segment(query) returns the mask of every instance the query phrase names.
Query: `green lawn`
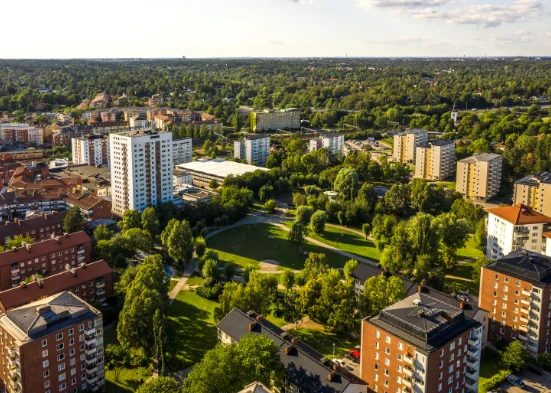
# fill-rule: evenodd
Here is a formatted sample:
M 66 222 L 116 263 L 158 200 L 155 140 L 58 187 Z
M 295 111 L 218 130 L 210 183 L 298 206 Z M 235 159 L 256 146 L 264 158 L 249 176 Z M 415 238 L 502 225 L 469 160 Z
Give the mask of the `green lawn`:
M 170 280 L 169 283 L 168 292 L 169 292 L 175 287 L 178 282 L 178 280 Z
M 288 240 L 287 231 L 268 224 L 253 224 L 243 226 L 217 234 L 208 240 L 208 246 L 219 254 L 220 260 L 224 262 L 232 262 L 242 268 L 247 267 L 258 269 L 260 260 L 274 260 L 279 262 L 280 266 L 296 269 L 302 269 L 307 255 L 297 255 L 294 248 Z M 302 250 L 307 252 L 323 253 L 327 255 L 329 265 L 333 267 L 343 267 L 347 258 L 322 247 L 310 244 L 306 244 Z
M 486 381 L 496 375 L 500 372 L 505 369 L 502 365 L 500 356 L 495 352 L 487 348 L 482 351 L 480 366 L 480 370 L 479 383 L 478 385 L 479 389 L 479 393 L 486 393 L 481 390 L 481 385 Z
M 279 327 L 281 327 L 287 324 L 282 318 L 277 317 L 272 314 L 269 315 L 265 318 L 270 322 Z
M 193 285 L 200 286 L 203 284 L 203 278 L 199 276 L 194 274 L 189 278 L 188 279 L 186 282 L 189 286 L 195 286 Z
M 219 303 L 205 299 L 190 291 L 181 291 L 172 304 L 170 310 L 168 320 L 168 340 L 167 347 L 170 348 L 170 357 L 169 361 L 171 370 L 176 371 L 182 370 L 193 365 L 201 360 L 206 352 L 214 347 L 217 342 L 217 336 L 215 324 L 213 316 L 214 309 Z
M 457 255 L 460 259 L 467 259 L 476 258 L 484 256 L 484 253 L 476 247 L 473 235 L 469 235 L 469 237 L 465 247 L 458 250 Z
M 479 286 L 472 282 L 472 267 L 475 261 L 458 265 L 455 270 L 447 275 L 445 279 L 447 284 L 455 283 L 461 291 L 467 291 L 471 294 L 477 295 L 479 291 Z M 483 256 L 483 253 L 475 247 L 474 241 L 471 234 L 465 247 L 459 250 L 457 254 L 460 260 L 471 259 Z
M 380 257 L 380 253 L 375 244 L 364 237 L 360 236 L 355 233 L 338 228 L 326 226 L 324 235 L 319 236 L 312 232 L 310 232 L 309 236 L 317 240 L 330 245 L 336 248 L 376 261 L 378 261 Z
M 105 374 L 106 382 L 106 391 L 112 393 L 133 393 L 140 386 L 147 377 L 141 376 L 136 368 L 130 369 L 123 369 L 119 376 L 119 381 L 115 381 L 115 377 L 111 371 L 106 370 Z M 106 347 L 110 344 L 118 344 L 116 329 L 114 328 L 104 333 L 104 346 Z
M 333 344 L 335 344 L 335 358 L 339 358 L 345 355 L 351 349 L 360 344 L 360 340 L 355 340 L 347 336 L 339 335 L 323 330 L 307 328 L 299 328 L 288 331 L 293 335 L 299 338 L 299 339 L 319 352 L 329 359 L 333 359 Z
M 386 137 L 388 138 L 383 138 L 382 141 L 390 145 L 391 146 L 393 146 L 393 141 L 394 141 L 393 137 Z

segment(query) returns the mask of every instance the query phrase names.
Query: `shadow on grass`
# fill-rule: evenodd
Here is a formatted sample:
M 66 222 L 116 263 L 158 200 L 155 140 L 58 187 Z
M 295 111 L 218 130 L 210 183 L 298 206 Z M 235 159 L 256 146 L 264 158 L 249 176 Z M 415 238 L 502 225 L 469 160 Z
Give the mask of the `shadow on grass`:
M 171 307 L 169 315 L 167 348 L 169 353 L 169 366 L 171 371 L 175 372 L 180 371 L 200 361 L 203 357 L 205 352 L 213 348 L 217 342 L 217 336 L 215 324 L 213 318 L 213 311 L 217 303 L 209 301 L 200 297 L 194 293 L 187 291 L 182 291 L 174 301 Z

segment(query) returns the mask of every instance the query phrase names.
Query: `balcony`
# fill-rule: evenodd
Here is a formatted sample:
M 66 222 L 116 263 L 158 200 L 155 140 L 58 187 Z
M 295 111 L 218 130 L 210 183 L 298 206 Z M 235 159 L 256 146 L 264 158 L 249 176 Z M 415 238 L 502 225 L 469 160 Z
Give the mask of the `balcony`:
M 406 387 L 411 388 L 412 388 L 412 382 L 413 382 L 411 378 L 407 378 L 407 377 L 402 379 L 402 382 Z
M 93 344 L 92 346 L 85 346 L 85 354 L 88 355 L 95 355 L 96 353 L 96 348 Z
M 15 273 L 12 272 L 12 273 L 11 277 L 12 281 L 19 280 L 20 278 L 21 277 L 19 272 Z
M 467 351 L 467 355 L 474 358 L 475 357 L 478 355 L 478 348 L 476 347 L 469 347 Z
M 85 359 L 86 364 L 89 365 L 95 365 L 96 363 L 96 357 L 94 356 L 86 356 Z
M 466 363 L 469 368 L 473 369 L 477 369 L 479 365 L 479 363 L 478 359 L 474 358 L 468 358 Z
M 103 288 L 105 287 L 105 283 L 103 282 L 97 282 L 96 284 L 96 288 L 99 289 Z
M 97 375 L 93 375 L 95 376 L 87 376 L 86 379 L 87 384 L 94 384 L 96 383 L 98 378 Z
M 12 347 L 8 348 L 8 353 L 9 357 L 13 359 L 17 357 L 18 359 L 19 355 L 19 350 L 15 347 Z
M 412 392 L 411 388 L 410 388 L 406 386 L 406 388 L 405 386 L 402 390 L 402 393 L 410 393 Z
M 94 335 L 95 331 L 95 328 L 93 327 L 91 328 L 90 328 L 86 330 L 84 330 L 84 334 L 88 336 Z
M 527 315 L 529 314 L 529 309 L 524 307 L 521 307 L 520 311 L 522 312 L 520 313 L 523 313 Z
M 477 347 L 480 343 L 480 339 L 475 337 L 473 337 L 468 339 L 468 343 L 470 346 L 474 346 Z
M 524 298 L 520 300 L 522 301 L 520 302 L 524 305 L 525 305 L 529 306 L 530 304 L 530 299 Z
M 467 369 L 466 373 L 466 377 L 471 378 L 469 379 L 476 380 L 477 378 L 477 370 L 473 369 Z
M 404 357 L 404 361 L 406 361 L 406 363 L 413 364 L 413 356 L 410 354 L 406 354 Z
M 468 390 L 469 389 L 475 390 L 474 389 L 477 385 L 477 381 L 474 379 L 466 378 L 465 381 L 465 386 Z
M 404 366 L 403 369 L 404 374 L 410 377 L 414 376 L 413 375 L 413 369 L 408 366 Z
M 522 291 L 522 295 L 527 296 L 531 296 L 531 295 L 530 291 L 528 291 L 524 289 Z
M 86 366 L 86 374 L 91 375 L 96 373 L 98 369 L 97 366 L 98 365 L 93 364 L 91 365 Z
M 524 323 L 524 324 L 528 324 L 529 322 L 527 318 L 523 316 L 520 316 L 520 321 Z
M 96 292 L 97 296 L 101 296 L 105 295 L 105 290 L 103 289 L 98 290 Z
M 85 338 L 85 345 L 88 346 L 94 346 L 96 343 L 96 338 L 94 337 L 89 337 Z
M 519 326 L 518 330 L 523 332 L 526 333 L 528 332 L 528 326 L 526 325 L 523 325 Z
M 518 336 L 519 340 L 523 341 L 527 341 L 527 336 L 523 334 L 520 334 L 519 332 Z

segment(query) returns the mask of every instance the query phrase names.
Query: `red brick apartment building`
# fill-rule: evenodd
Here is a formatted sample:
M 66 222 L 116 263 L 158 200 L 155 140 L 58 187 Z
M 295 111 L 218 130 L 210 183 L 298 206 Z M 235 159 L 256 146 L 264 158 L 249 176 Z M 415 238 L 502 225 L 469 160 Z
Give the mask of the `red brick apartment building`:
M 423 392 L 428 393 L 477 393 L 483 328 L 481 324 L 465 316 L 462 303 L 451 304 L 422 293 L 417 293 L 382 310 L 379 315 L 362 321 L 362 342 L 360 378 L 367 382 L 370 390 L 374 392 L 401 393 Z
M 103 324 L 101 312 L 69 292 L 63 292 L 8 311 L 0 317 L 0 379 L 8 393 L 75 393 L 88 390 L 95 391 L 102 389 L 104 382 Z
M 113 271 L 104 259 L 90 264 L 82 263 L 77 267 L 72 268 L 48 277 L 25 284 L 0 292 L 0 312 L 4 313 L 8 310 L 45 298 L 64 291 L 72 292 L 76 296 L 87 302 L 98 301 L 102 301 L 113 295 Z
M 104 199 L 94 195 L 72 194 L 64 199 L 69 208 L 73 206 L 78 206 L 86 219 L 90 221 L 101 219 L 110 219 L 112 216 L 111 209 L 112 211 L 112 205 L 110 201 Z
M 4 244 L 17 236 L 32 237 L 36 243 L 51 238 L 52 235 L 59 236 L 63 234 L 63 221 L 68 211 L 56 212 L 55 211 L 50 214 L 41 213 L 39 216 L 24 220 L 16 219 L 12 222 L 7 221 L 4 225 L 0 226 L 0 244 Z
M 533 356 L 551 350 L 549 325 L 551 318 L 551 258 L 534 252 L 523 250 L 517 250 L 499 259 L 482 268 L 481 276 L 479 305 L 489 311 L 489 322 L 488 339 L 494 342 L 519 340 L 523 342 L 529 354 Z
M 81 263 L 90 263 L 92 260 L 92 240 L 86 232 L 82 231 L 53 238 L 37 243 L 32 244 L 27 244 L 22 247 L 0 253 L 0 291 L 6 290 L 16 286 L 27 277 L 29 277 L 37 273 L 45 275 L 65 270 L 66 265 L 72 267 L 76 267 Z

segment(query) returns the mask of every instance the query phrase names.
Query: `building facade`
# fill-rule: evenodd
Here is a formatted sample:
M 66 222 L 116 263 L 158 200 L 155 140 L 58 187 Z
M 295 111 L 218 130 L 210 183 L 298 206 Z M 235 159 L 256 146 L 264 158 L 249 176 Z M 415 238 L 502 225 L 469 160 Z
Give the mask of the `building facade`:
M 39 146 L 43 145 L 43 129 L 33 127 L 28 124 L 18 123 L 7 123 L 1 124 L 0 122 L 0 139 L 3 145 L 9 145 Z
M 549 217 L 551 217 L 551 172 L 546 172 L 542 173 L 537 173 L 529 175 L 514 183 L 514 194 L 513 201 L 515 205 L 521 203 L 532 208 L 532 209 Z
M 486 201 L 496 196 L 499 192 L 501 183 L 502 167 L 502 156 L 495 154 L 483 153 L 457 161 L 456 191 L 468 198 L 480 201 Z
M 173 139 L 172 147 L 173 155 L 173 165 L 187 163 L 192 161 L 192 138 L 180 138 L 176 139 Z
M 61 236 L 63 233 L 63 224 L 67 211 L 55 212 L 55 211 L 50 214 L 42 213 L 35 217 L 23 220 L 15 218 L 13 222 L 7 221 L 4 225 L 0 226 L 0 244 L 4 244 L 18 236 L 33 238 L 35 242 L 39 242 L 51 238 L 51 236 Z
M 459 302 L 453 305 L 420 293 L 408 297 L 384 309 L 376 316 L 362 321 L 361 355 L 360 378 L 366 381 L 373 392 L 399 392 L 410 393 L 414 392 L 433 393 L 441 392 L 460 393 L 478 393 L 478 388 L 482 335 L 482 326 L 477 322 L 466 317 Z
M 435 140 L 416 148 L 415 163 L 415 178 L 419 178 L 431 180 L 443 180 L 453 175 L 454 171 L 455 148 L 455 144 L 453 141 Z
M 543 253 L 546 243 L 543 233 L 551 230 L 551 218 L 534 211 L 530 207 L 520 204 L 519 205 L 486 209 L 488 213 L 487 230 L 487 237 L 486 256 L 490 259 L 501 258 L 518 249 L 525 249 L 532 252 Z
M 79 207 L 84 217 L 88 221 L 92 221 L 102 219 L 109 219 L 113 216 L 111 212 L 112 208 L 111 201 L 102 198 L 95 195 L 73 194 L 68 196 L 64 199 L 68 208 L 75 206 Z
M 416 148 L 419 146 L 424 146 L 428 141 L 428 131 L 417 129 L 413 129 L 401 133 L 395 134 L 393 138 L 393 159 L 396 161 L 404 164 L 415 165 L 416 161 Z
M 551 292 L 551 257 L 521 249 L 513 252 L 483 267 L 481 272 L 479 305 L 490 312 L 488 339 L 495 343 L 503 340 L 507 343 L 518 339 L 522 342 L 530 355 L 535 356 L 539 353 L 551 351 L 549 323 L 551 319 L 548 312 L 551 306 L 550 298 Z
M 109 137 L 102 135 L 91 135 L 87 137 L 73 138 L 71 142 L 72 144 L 72 150 L 73 164 L 77 165 L 81 165 L 104 166 L 109 167 L 110 159 Z
M 113 213 L 117 215 L 122 216 L 126 210 L 133 209 L 142 211 L 149 206 L 157 206 L 162 203 L 172 201 L 173 185 L 173 171 L 172 132 L 165 132 L 142 131 L 144 132 L 130 132 L 110 135 L 112 202 Z
M 264 165 L 270 153 L 270 139 L 268 136 L 256 135 L 245 136 L 243 140 L 234 141 L 234 157 L 242 160 L 245 159 L 248 164 Z
M 338 134 L 328 134 L 318 138 L 316 138 L 309 141 L 309 151 L 312 152 L 322 148 L 327 148 L 330 154 L 334 156 L 340 155 L 343 156 L 344 154 L 344 145 L 345 141 L 344 139 L 344 135 Z
M 68 292 L 63 292 L 9 311 L 0 316 L 0 330 L 3 350 L 0 356 L 0 378 L 4 383 L 8 393 L 28 393 L 43 392 L 58 393 L 86 391 L 98 391 L 104 384 L 103 315 L 90 305 Z
M 256 132 L 269 131 L 273 131 L 279 129 L 300 129 L 300 111 L 257 111 L 251 113 L 251 130 Z

